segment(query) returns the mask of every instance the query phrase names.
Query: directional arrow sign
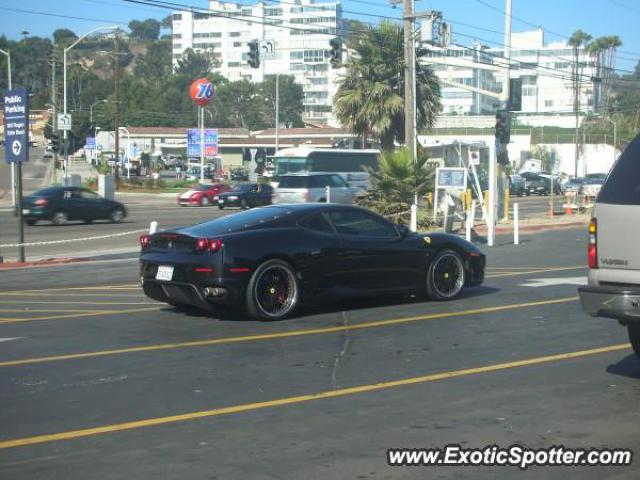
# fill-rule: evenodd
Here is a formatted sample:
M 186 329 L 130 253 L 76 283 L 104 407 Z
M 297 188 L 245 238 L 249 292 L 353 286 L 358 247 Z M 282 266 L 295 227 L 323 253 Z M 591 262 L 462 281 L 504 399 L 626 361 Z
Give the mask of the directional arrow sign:
M 587 285 L 587 278 L 583 276 L 578 277 L 571 277 L 549 278 L 542 278 L 532 279 L 526 283 L 520 284 L 520 286 L 537 288 L 538 287 L 542 287 L 562 285 Z

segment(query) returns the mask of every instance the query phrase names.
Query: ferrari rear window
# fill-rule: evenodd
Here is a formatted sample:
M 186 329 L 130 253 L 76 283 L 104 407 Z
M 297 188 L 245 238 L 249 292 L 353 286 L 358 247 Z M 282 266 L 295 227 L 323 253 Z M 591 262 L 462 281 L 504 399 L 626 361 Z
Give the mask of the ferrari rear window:
M 269 207 L 265 208 L 257 208 L 237 213 L 206 222 L 180 230 L 191 235 L 201 237 L 209 237 L 213 235 L 221 234 L 245 229 L 274 222 L 291 213 L 290 209 L 279 207 Z

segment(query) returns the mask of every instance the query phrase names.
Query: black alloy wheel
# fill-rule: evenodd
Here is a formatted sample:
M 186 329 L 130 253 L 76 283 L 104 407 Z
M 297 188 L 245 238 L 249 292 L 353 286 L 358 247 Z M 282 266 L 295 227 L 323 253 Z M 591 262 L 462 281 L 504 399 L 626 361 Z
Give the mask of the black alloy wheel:
M 297 306 L 300 296 L 300 289 L 298 279 L 294 270 L 289 264 L 281 260 L 275 259 L 264 262 L 253 274 L 247 288 L 247 307 L 250 314 L 255 317 L 264 320 L 278 320 L 283 319 L 290 315 Z
M 450 250 L 445 250 L 436 254 L 432 261 L 427 274 L 426 288 L 429 297 L 434 300 L 441 301 L 451 300 L 458 296 L 464 287 L 465 279 L 465 267 L 462 259 L 457 252 Z

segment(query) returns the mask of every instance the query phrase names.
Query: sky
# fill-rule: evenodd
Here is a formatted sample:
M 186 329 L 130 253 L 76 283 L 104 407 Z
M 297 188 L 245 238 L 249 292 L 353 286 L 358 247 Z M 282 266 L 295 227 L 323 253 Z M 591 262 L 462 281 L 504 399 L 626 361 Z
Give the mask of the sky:
M 620 74 L 630 73 L 640 58 L 640 0 L 512 0 L 512 32 L 525 31 L 540 26 L 545 29 L 545 40 L 550 43 L 569 37 L 576 29 L 581 29 L 596 37 L 604 35 L 618 35 L 623 43 L 618 54 L 617 67 Z M 132 19 L 156 18 L 160 20 L 168 14 L 167 10 L 128 3 L 123 0 L 25 0 L 17 1 L 0 0 L 0 33 L 12 39 L 20 39 L 22 31 L 28 31 L 30 35 L 50 36 L 56 28 L 69 28 L 79 35 L 98 26 L 117 24 L 123 27 Z M 416 11 L 436 10 L 442 12 L 444 19 L 452 24 L 455 44 L 470 45 L 475 39 L 493 47 L 503 42 L 505 0 L 416 0 Z M 371 23 L 377 23 L 382 17 L 401 18 L 402 6 L 393 8 L 387 0 L 342 0 L 343 16 Z M 204 8 L 208 8 L 208 0 L 173 0 L 173 2 Z M 66 18 L 32 13 L 38 12 L 86 19 Z M 239 3 L 252 3 L 244 0 Z

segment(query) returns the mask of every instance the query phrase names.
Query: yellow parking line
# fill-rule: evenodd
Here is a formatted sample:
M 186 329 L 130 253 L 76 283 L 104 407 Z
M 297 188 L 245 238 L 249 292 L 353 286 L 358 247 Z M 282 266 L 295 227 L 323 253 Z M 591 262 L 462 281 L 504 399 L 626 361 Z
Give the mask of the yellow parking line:
M 20 293 L 43 292 L 48 292 L 82 290 L 93 290 L 116 289 L 127 289 L 140 288 L 140 284 L 125 284 L 121 285 L 101 285 L 95 286 L 73 287 L 63 287 L 55 288 L 37 289 L 15 290 L 11 291 L 3 292 L 1 293 Z
M 587 269 L 587 266 L 574 266 L 572 267 L 565 267 L 549 268 L 533 270 L 526 271 L 510 272 L 503 272 L 492 274 L 486 275 L 485 278 L 494 278 L 510 276 L 514 276 L 532 274 L 554 272 L 570 270 Z
M 186 342 L 141 346 L 99 351 L 22 359 L 4 361 L 0 361 L 0 367 L 4 367 L 78 359 L 124 354 L 177 349 L 268 340 L 314 335 L 326 334 L 363 329 L 384 327 L 401 324 L 461 316 L 466 316 L 539 306 L 572 302 L 579 298 L 576 296 L 518 304 L 512 304 L 430 314 L 426 315 L 367 322 L 356 324 L 311 329 L 307 329 L 276 333 L 218 338 Z
M 415 377 L 325 391 L 304 395 L 288 397 L 267 401 L 243 404 L 206 410 L 190 412 L 171 416 L 159 417 L 82 429 L 0 441 L 0 449 L 5 449 L 85 437 L 187 421 L 224 415 L 242 413 L 281 406 L 298 404 L 320 400 L 374 392 L 388 389 L 492 372 L 573 359 L 628 349 L 630 345 L 626 343 L 591 349 L 531 358 L 521 360 L 478 367 L 431 374 Z
M 36 301 L 19 299 L 12 301 L 4 300 L 0 300 L 0 305 L 40 305 L 44 304 L 47 305 L 154 305 L 160 303 L 151 301 L 143 302 L 125 302 L 93 301 L 88 302 L 82 301 Z
M 89 310 L 83 309 L 48 309 L 50 308 L 42 309 L 36 309 L 26 308 L 18 309 L 16 308 L 8 309 L 0 307 L 0 314 L 7 313 L 70 313 L 80 313 L 97 312 L 98 310 L 93 309 Z M 1 316 L 0 320 L 2 320 Z
M 143 295 L 141 290 L 139 294 L 121 293 L 78 293 L 65 291 L 56 293 L 48 292 L 0 292 L 0 297 L 139 297 Z
M 89 312 L 63 315 L 44 316 L 40 317 L 22 318 L 0 318 L 0 324 L 17 323 L 21 323 L 35 321 L 39 321 L 76 318 L 109 315 L 118 315 L 128 313 L 134 313 L 154 310 L 158 310 L 163 307 L 149 307 L 147 308 L 143 308 L 119 310 L 94 310 Z

